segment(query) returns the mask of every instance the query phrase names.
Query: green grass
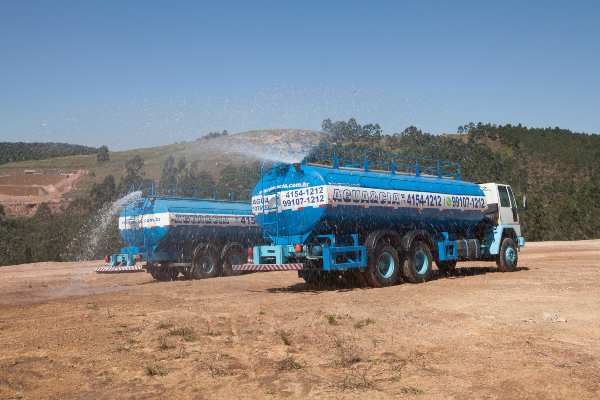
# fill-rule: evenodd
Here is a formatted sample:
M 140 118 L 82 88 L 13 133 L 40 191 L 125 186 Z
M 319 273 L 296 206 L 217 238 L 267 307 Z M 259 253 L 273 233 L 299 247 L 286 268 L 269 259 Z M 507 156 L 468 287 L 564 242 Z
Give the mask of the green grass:
M 339 324 L 338 317 L 336 314 L 326 314 L 325 317 L 329 324 L 332 325 L 337 325 Z

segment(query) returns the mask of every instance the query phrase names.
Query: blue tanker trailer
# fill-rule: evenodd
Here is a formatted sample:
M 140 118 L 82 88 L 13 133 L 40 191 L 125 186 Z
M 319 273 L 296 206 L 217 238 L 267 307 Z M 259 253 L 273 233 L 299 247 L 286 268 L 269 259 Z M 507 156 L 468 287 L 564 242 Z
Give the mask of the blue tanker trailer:
M 122 240 L 128 245 L 118 253 L 107 256 L 105 266 L 98 268 L 96 272 L 119 272 L 145 270 L 151 274 L 155 279 L 163 281 L 175 279 L 180 274 L 189 279 L 198 279 L 232 274 L 232 265 L 241 262 L 246 254 L 245 249 L 260 240 L 261 236 L 249 203 L 240 202 L 171 197 L 162 197 L 152 196 L 139 198 L 122 209 L 119 219 L 119 229 Z
M 372 170 L 367 159 L 359 165 L 343 164 L 334 156 L 330 165 L 309 163 L 275 165 L 261 177 L 253 191 L 252 210 L 269 244 L 252 247 L 247 264 L 233 265 L 236 271 L 298 270 L 299 276 L 309 283 L 316 283 L 329 278 L 342 276 L 377 287 L 390 285 L 400 281 L 422 282 L 431 278 L 433 260 L 440 271 L 451 272 L 459 260 L 496 260 L 499 270 L 510 271 L 516 269 L 519 249 L 526 243 L 521 234 L 516 201 L 509 185 L 491 183 L 480 185 L 460 180 L 460 168 L 457 164 L 435 161 L 428 170 L 418 160 L 410 164 L 407 172 L 399 172 L 398 164 L 392 163 L 384 170 Z

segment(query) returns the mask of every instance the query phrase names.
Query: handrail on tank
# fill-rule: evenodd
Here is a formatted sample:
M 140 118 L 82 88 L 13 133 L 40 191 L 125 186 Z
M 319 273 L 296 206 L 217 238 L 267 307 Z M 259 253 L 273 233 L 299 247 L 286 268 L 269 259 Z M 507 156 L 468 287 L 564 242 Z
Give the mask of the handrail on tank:
M 347 159 L 338 157 L 337 152 L 333 150 L 330 167 L 336 169 L 342 168 L 347 169 L 360 169 L 366 172 L 386 172 L 392 175 L 401 174 L 408 174 L 418 176 L 435 176 L 439 178 L 451 178 L 457 180 L 461 180 L 461 168 L 459 163 L 443 160 L 429 158 L 425 157 L 417 158 L 409 158 L 405 156 L 396 156 L 390 161 L 379 162 L 379 164 L 385 164 L 381 168 L 377 168 L 377 161 L 371 160 L 365 155 L 361 161 L 353 159 Z M 317 162 L 313 162 L 309 161 L 308 164 L 314 164 L 328 166 L 330 165 Z M 318 157 L 322 160 L 324 158 Z

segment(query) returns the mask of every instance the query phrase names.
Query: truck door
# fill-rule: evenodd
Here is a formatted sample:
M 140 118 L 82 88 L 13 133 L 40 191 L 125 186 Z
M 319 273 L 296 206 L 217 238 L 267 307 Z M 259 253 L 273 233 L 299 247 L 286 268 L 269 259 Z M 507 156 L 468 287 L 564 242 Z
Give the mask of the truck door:
M 518 224 L 519 220 L 517 210 L 517 205 L 513 195 L 510 187 L 505 185 L 498 185 L 499 203 L 499 214 L 501 223 L 506 224 Z

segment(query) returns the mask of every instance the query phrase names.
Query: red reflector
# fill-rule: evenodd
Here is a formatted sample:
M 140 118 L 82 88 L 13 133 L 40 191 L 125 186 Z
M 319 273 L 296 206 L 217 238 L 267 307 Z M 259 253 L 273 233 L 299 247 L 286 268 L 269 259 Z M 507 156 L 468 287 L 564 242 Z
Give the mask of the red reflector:
M 104 258 L 104 262 L 107 263 L 109 262 L 109 256 L 105 256 Z
M 294 247 L 294 251 L 298 253 L 301 252 L 302 252 L 302 245 L 300 244 L 296 244 Z
M 254 248 L 250 247 L 247 249 L 247 253 L 248 263 L 253 263 L 253 249 Z

